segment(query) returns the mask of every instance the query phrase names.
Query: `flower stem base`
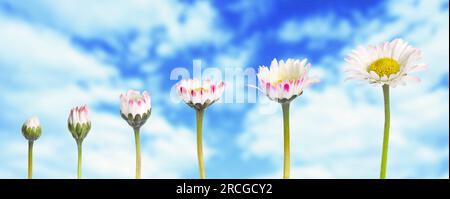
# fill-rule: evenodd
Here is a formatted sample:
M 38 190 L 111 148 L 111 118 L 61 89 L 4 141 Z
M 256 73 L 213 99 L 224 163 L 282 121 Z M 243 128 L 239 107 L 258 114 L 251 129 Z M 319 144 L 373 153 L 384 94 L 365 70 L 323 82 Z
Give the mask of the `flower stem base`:
M 290 138 L 289 119 L 289 110 L 290 102 L 285 102 L 287 103 L 282 103 L 283 116 L 284 136 L 284 158 L 283 177 L 285 179 L 289 179 L 290 175 Z
M 134 128 L 135 141 L 136 153 L 136 173 L 135 178 L 137 179 L 141 179 L 141 161 L 140 144 L 140 129 L 138 128 Z
M 82 141 L 80 140 L 75 141 L 77 142 L 78 157 L 77 172 L 77 179 L 81 179 L 82 167 Z
M 389 138 L 390 118 L 390 112 L 389 93 L 389 85 L 383 85 L 384 106 L 385 115 L 384 132 L 383 142 L 382 155 L 381 164 L 380 179 L 385 179 L 386 175 L 386 167 L 387 163 L 388 147 Z
M 197 134 L 197 149 L 198 161 L 200 177 L 201 179 L 205 179 L 206 178 L 205 174 L 203 157 L 202 138 L 202 127 L 204 110 L 196 110 L 196 116 Z
M 30 140 L 29 142 L 28 140 L 28 179 L 32 179 L 32 171 L 33 165 L 32 161 L 33 157 L 33 145 L 34 141 Z

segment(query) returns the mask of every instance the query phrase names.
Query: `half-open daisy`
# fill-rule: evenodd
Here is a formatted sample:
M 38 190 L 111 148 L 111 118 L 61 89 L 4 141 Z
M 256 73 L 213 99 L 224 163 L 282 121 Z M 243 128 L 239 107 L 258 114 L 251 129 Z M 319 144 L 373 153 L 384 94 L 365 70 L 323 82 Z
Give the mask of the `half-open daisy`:
M 186 80 L 184 79 L 177 83 L 176 86 L 178 94 L 183 101 L 188 105 L 193 108 L 197 110 L 204 109 L 218 100 L 219 100 L 224 90 L 224 82 L 215 83 L 208 79 L 201 82 L 199 79 L 192 79 Z
M 270 68 L 264 66 L 260 66 L 257 76 L 259 80 L 259 89 L 270 99 L 277 102 L 282 103 L 290 101 L 302 94 L 303 90 L 308 87 L 317 82 L 318 82 L 318 79 L 313 77 L 309 77 L 308 73 L 311 67 L 311 64 L 307 62 L 306 58 L 300 61 L 301 60 L 288 59 L 285 63 L 282 59 L 278 62 L 275 58 L 271 63 Z
M 206 80 L 202 81 L 199 79 L 190 79 L 186 80 L 184 79 L 177 83 L 176 86 L 177 92 L 180 98 L 188 105 L 196 111 L 197 140 L 197 152 L 199 169 L 200 179 L 206 179 L 203 157 L 202 136 L 203 117 L 205 109 L 214 103 L 219 100 L 224 90 L 224 82 L 219 82 L 215 83 L 210 80 Z
M 259 88 L 268 98 L 281 104 L 283 113 L 284 144 L 284 157 L 283 178 L 290 178 L 290 142 L 289 119 L 289 107 L 291 101 L 302 94 L 304 89 L 319 81 L 318 79 L 307 76 L 312 64 L 307 63 L 307 59 L 299 60 L 289 59 L 285 62 L 282 60 L 278 61 L 274 58 L 269 68 L 265 66 L 260 66 L 257 76 L 259 80 Z

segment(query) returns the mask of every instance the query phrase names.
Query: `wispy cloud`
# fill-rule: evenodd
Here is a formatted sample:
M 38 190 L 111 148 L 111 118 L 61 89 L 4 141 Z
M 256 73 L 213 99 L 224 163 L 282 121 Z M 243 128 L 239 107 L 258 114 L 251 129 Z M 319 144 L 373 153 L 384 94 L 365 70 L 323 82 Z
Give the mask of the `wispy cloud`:
M 278 33 L 279 39 L 284 42 L 290 43 L 294 42 L 295 43 L 303 41 L 309 41 L 308 46 L 310 48 L 324 48 L 327 43 L 334 40 L 342 41 L 347 39 L 352 33 L 352 26 L 350 23 L 350 21 L 344 18 L 339 18 L 332 14 L 323 14 L 325 15 L 312 16 L 307 18 L 297 19 L 295 18 L 287 21 L 283 24 Z

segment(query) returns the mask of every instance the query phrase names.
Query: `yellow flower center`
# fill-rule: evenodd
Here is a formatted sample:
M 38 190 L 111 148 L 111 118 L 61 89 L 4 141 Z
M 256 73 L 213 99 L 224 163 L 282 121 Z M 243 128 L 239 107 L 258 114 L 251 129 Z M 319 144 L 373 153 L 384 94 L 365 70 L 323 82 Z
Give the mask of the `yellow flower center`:
M 369 71 L 373 71 L 380 76 L 380 77 L 385 75 L 389 76 L 392 74 L 394 74 L 400 71 L 400 67 L 399 63 L 395 60 L 391 58 L 388 58 L 384 57 L 386 58 L 381 58 L 371 63 L 369 67 Z

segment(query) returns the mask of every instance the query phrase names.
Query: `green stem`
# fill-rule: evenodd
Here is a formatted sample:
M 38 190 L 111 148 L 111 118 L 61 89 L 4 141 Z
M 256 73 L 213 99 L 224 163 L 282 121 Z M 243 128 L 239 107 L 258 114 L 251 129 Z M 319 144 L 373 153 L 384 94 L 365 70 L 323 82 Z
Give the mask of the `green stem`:
M 282 103 L 283 117 L 284 137 L 284 159 L 283 178 L 285 179 L 289 179 L 290 173 L 290 138 L 289 131 L 290 133 L 289 126 L 289 110 L 290 102 L 285 102 L 287 103 Z
M 77 173 L 77 179 L 81 179 L 81 175 L 82 169 L 81 171 L 82 167 L 81 168 L 82 164 L 82 141 L 77 140 L 76 143 L 77 141 L 78 156 Z
M 34 141 L 30 141 L 32 140 L 28 141 L 28 179 L 32 179 L 32 169 L 33 165 L 32 161 L 33 151 L 33 145 Z
M 136 174 L 135 178 L 137 179 L 141 179 L 141 161 L 140 144 L 140 129 L 138 128 L 134 128 L 135 139 L 136 155 Z
M 386 175 L 386 167 L 387 163 L 388 147 L 389 136 L 390 118 L 390 112 L 389 93 L 389 85 L 383 85 L 384 105 L 385 116 L 384 133 L 383 143 L 382 154 L 381 166 L 380 179 L 385 179 Z
M 199 168 L 200 176 L 201 179 L 205 179 L 206 178 L 205 175 L 203 158 L 202 139 L 202 129 L 203 117 L 204 111 L 202 110 L 197 110 L 196 112 L 196 116 L 197 134 L 197 151 Z

